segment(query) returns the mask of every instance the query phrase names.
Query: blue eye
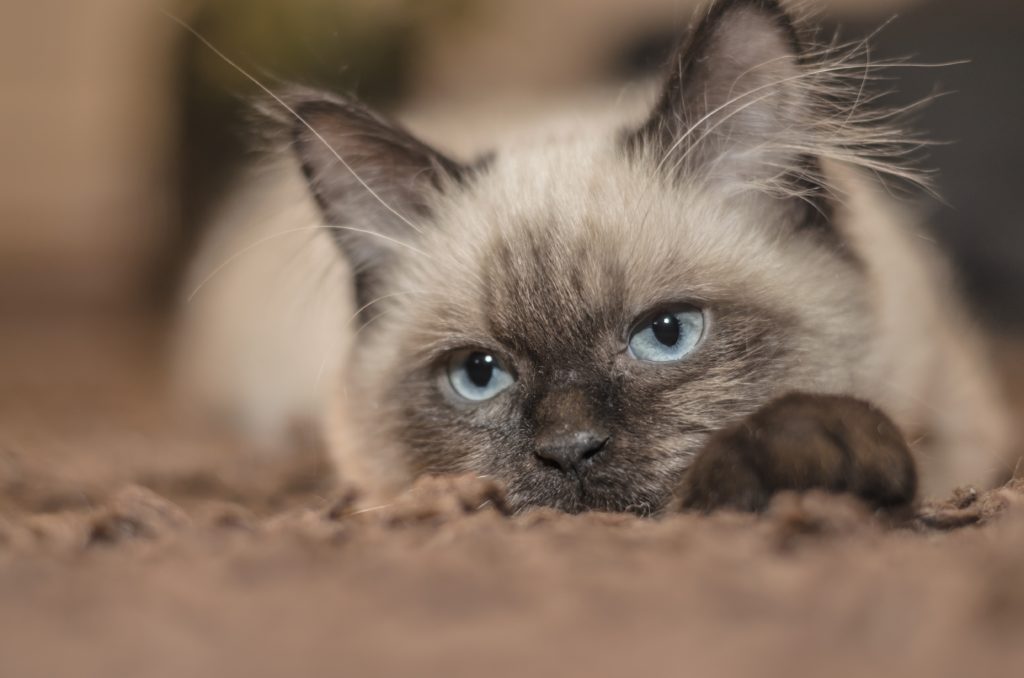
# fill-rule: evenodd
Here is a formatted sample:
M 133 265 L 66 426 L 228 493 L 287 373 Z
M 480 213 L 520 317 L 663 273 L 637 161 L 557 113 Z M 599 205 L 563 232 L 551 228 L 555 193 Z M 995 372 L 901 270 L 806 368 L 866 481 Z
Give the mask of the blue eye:
M 448 367 L 448 376 L 451 386 L 458 395 L 472 401 L 483 401 L 493 398 L 513 384 L 515 379 L 500 363 L 493 355 L 483 351 L 463 351 L 453 355 Z
M 693 351 L 699 342 L 704 332 L 704 315 L 700 310 L 691 306 L 660 311 L 651 315 L 634 331 L 629 340 L 629 351 L 636 359 L 652 362 L 667 362 L 681 360 Z

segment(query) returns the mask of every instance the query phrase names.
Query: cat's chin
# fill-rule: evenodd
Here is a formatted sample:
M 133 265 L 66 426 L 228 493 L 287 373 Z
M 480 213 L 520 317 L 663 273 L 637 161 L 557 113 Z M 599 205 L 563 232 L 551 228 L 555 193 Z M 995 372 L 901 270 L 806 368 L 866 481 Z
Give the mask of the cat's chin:
M 556 481 L 546 478 L 508 484 L 507 504 L 513 513 L 521 513 L 538 508 L 548 508 L 571 514 L 590 512 L 629 513 L 643 517 L 655 515 L 664 509 L 673 495 L 667 488 L 664 492 L 638 491 L 632 488 L 612 487 L 597 483 L 590 483 L 573 478 Z

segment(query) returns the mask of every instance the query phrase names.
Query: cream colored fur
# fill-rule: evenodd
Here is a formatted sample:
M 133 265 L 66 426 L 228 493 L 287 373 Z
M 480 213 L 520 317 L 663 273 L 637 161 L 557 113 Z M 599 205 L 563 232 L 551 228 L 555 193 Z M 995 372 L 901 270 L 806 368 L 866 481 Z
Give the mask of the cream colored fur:
M 655 251 L 687 268 L 693 293 L 722 288 L 780 309 L 821 330 L 802 338 L 800 365 L 778 392 L 795 389 L 855 395 L 879 404 L 898 422 L 919 457 L 926 495 L 944 492 L 956 485 L 991 481 L 1011 442 L 1007 418 L 978 335 L 929 242 L 916 231 L 912 216 L 854 168 L 830 161 L 824 171 L 840 198 L 839 227 L 866 268 L 866 280 L 841 269 L 812 245 L 782 240 L 772 231 L 752 226 L 765 221 L 753 203 L 699 185 L 681 187 L 629 168 L 616 153 L 613 131 L 640 120 L 650 97 L 634 95 L 610 100 L 609 106 L 555 107 L 580 112 L 537 127 L 536 116 L 521 116 L 522 126 L 540 130 L 530 141 L 504 120 L 487 129 L 474 114 L 479 140 L 453 133 L 461 118 L 430 112 L 410 117 L 414 131 L 462 154 L 499 147 L 497 159 L 472 193 L 436 205 L 438 229 L 416 244 L 423 255 L 407 254 L 396 289 L 398 308 L 422 318 L 424 336 L 444 331 L 463 308 L 460 324 L 467 338 L 475 331 L 480 251 L 493 238 L 514 238 L 521 216 L 553 214 L 596 243 L 627 223 L 635 229 L 637 257 Z M 389 491 L 409 481 L 398 442 L 386 434 L 379 381 L 388 378 L 385 365 L 402 364 L 376 352 L 380 365 L 368 365 L 358 352 L 354 363 L 345 365 L 353 330 L 351 296 L 335 245 L 324 231 L 295 231 L 317 225 L 318 215 L 296 168 L 287 160 L 237 193 L 215 226 L 189 280 L 189 291 L 204 281 L 200 292 L 184 307 L 179 359 L 184 391 L 233 414 L 252 434 L 275 437 L 296 417 L 322 422 L 342 476 L 373 491 Z M 630 293 L 655 299 L 661 280 L 644 276 L 651 266 L 636 266 Z M 442 288 L 456 293 L 443 301 L 450 323 L 431 325 L 440 307 L 423 294 Z M 359 421 L 374 421 L 373 436 L 362 437 Z M 386 314 L 375 322 L 386 328 L 391 321 Z

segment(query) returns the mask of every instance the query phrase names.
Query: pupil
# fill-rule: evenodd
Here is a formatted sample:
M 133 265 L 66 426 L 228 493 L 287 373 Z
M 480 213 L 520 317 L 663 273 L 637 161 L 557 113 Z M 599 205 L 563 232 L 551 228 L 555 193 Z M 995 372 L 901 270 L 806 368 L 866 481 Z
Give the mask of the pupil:
M 678 319 L 672 315 L 665 315 L 658 318 L 653 322 L 652 327 L 655 336 L 659 342 L 666 346 L 673 346 L 679 341 L 680 335 L 680 327 Z
M 472 383 L 479 388 L 483 388 L 491 381 L 495 365 L 495 359 L 491 355 L 479 352 L 471 354 L 468 358 L 465 365 L 466 373 Z

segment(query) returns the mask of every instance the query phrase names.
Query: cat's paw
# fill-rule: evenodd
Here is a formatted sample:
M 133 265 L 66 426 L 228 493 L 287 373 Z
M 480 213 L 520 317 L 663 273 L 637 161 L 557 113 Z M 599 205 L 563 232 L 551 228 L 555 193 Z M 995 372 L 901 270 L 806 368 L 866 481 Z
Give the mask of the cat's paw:
M 832 492 L 854 494 L 876 508 L 895 509 L 910 506 L 916 497 L 917 473 L 910 451 L 902 435 L 890 419 L 875 406 L 850 397 L 793 393 L 773 401 L 735 425 L 714 435 L 700 453 L 686 474 L 679 499 L 683 509 L 706 511 L 724 508 L 746 511 L 759 511 L 766 507 L 772 496 L 779 491 L 820 489 Z

